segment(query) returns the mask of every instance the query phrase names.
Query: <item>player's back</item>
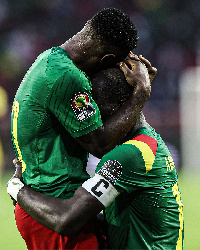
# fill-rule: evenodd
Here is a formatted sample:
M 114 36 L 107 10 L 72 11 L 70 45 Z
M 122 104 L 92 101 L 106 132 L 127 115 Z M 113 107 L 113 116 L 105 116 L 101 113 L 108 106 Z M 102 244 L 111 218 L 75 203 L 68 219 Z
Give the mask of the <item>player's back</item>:
M 44 83 L 45 81 L 45 73 L 44 69 L 47 59 L 48 50 L 38 57 L 31 67 L 27 72 L 22 81 L 18 89 L 14 99 L 12 112 L 11 119 L 11 127 L 12 139 L 16 154 L 21 161 L 22 159 L 22 153 L 29 144 L 32 144 L 32 148 L 29 157 L 35 152 L 36 140 L 40 127 L 40 125 L 44 119 L 46 112 L 44 107 L 45 97 L 44 93 L 48 92 Z M 26 166 L 23 160 L 23 170 L 25 170 Z
M 66 71 L 65 70 L 61 60 L 58 67 L 49 63 L 50 54 L 52 59 L 59 60 L 64 52 L 60 53 L 52 49 L 44 52 L 39 56 L 28 71 L 21 83 L 15 97 L 13 105 L 12 118 L 11 122 L 12 130 L 12 139 L 16 154 L 23 165 L 23 178 L 25 183 L 32 186 L 35 190 L 42 191 L 48 194 L 55 196 L 63 195 L 62 199 L 72 195 L 74 191 L 88 176 L 83 166 L 86 165 L 87 153 L 66 130 L 50 110 L 46 106 L 46 101 L 53 103 L 49 100 L 52 93 L 49 84 L 53 85 L 56 81 L 58 77 L 62 77 L 62 71 Z M 65 183 L 66 178 L 79 179 L 75 184 Z M 47 70 L 51 71 L 53 67 L 55 74 L 51 73 L 51 77 L 47 77 Z M 69 194 L 65 191 L 69 189 Z M 79 177 L 81 176 L 83 180 Z

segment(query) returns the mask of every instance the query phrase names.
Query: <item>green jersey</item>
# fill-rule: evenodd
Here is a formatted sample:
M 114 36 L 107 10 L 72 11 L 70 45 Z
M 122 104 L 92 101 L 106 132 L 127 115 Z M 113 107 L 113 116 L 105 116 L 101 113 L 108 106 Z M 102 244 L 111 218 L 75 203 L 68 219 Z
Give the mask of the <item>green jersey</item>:
M 65 199 L 71 197 L 76 189 L 81 185 L 83 181 L 90 178 L 86 171 L 87 153 L 74 138 L 90 132 L 102 125 L 102 123 L 99 110 L 91 95 L 91 84 L 89 78 L 81 71 L 76 66 L 63 49 L 59 47 L 55 47 L 44 52 L 39 56 L 28 71 L 19 87 L 14 100 L 11 121 L 12 140 L 18 159 L 22 162 L 23 170 L 23 179 L 25 184 L 29 185 L 36 190 L 57 197 Z
M 183 207 L 177 182 L 178 179 L 173 160 L 167 147 L 159 135 L 150 126 L 138 129 L 129 139 L 127 142 L 117 147 L 104 156 L 99 163 L 97 168 L 96 173 L 112 184 L 119 194 L 111 204 L 105 209 L 105 213 L 107 224 L 107 231 L 108 249 L 182 249 L 183 241 Z M 101 195 L 101 193 L 96 191 L 97 187 L 101 187 L 100 182 L 95 187 L 95 193 Z M 105 180 L 104 187 L 107 188 Z

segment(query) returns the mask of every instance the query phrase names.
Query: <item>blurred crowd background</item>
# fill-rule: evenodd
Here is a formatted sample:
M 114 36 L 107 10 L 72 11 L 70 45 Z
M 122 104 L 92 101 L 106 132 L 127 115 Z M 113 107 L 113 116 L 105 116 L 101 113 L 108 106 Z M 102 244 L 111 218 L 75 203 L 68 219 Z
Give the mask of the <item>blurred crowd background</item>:
M 27 0 L 0 0 L 0 166 L 3 171 L 11 170 L 12 166 L 12 160 L 15 156 L 12 147 L 10 133 L 10 118 L 12 103 L 18 87 L 24 75 L 39 54 L 50 47 L 60 45 L 84 27 L 83 26 L 95 13 L 104 8 L 109 7 L 115 7 L 128 14 L 137 28 L 139 37 L 137 49 L 133 52 L 137 54 L 141 54 L 151 61 L 152 65 L 159 70 L 152 84 L 152 94 L 145 107 L 144 112 L 148 122 L 161 134 L 171 151 L 177 168 L 181 168 L 181 149 L 180 94 L 180 78 L 183 72 L 189 68 L 197 66 L 200 47 L 200 16 L 199 12 L 200 8 L 200 0 L 194 0 L 99 0 Z

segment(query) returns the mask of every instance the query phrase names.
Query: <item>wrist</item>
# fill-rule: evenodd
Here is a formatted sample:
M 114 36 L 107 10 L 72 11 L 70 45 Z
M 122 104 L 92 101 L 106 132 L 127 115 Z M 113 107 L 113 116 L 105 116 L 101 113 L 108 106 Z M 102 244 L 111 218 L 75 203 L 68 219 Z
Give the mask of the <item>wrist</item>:
M 20 190 L 21 190 L 24 185 L 20 180 L 20 179 L 15 177 L 10 180 L 9 181 L 7 185 L 7 192 L 11 197 L 17 201 L 17 196 Z
M 142 83 L 139 87 L 138 85 L 138 88 L 135 89 L 133 93 L 133 98 L 135 98 L 139 101 L 142 102 L 146 102 L 146 101 L 150 96 L 151 91 L 151 87 L 149 86 L 142 86 Z

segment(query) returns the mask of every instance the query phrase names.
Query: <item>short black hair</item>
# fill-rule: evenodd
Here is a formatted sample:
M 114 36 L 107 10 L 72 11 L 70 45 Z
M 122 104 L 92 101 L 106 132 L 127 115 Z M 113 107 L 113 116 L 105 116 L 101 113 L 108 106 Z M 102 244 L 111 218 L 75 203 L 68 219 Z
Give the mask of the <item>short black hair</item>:
M 95 15 L 92 18 L 89 22 L 91 26 L 95 31 L 96 35 L 100 38 L 102 42 L 104 42 L 105 46 L 114 46 L 121 50 L 122 51 L 127 55 L 130 51 L 137 47 L 137 40 L 138 40 L 136 27 L 135 26 L 127 15 L 120 10 L 119 10 L 115 8 L 107 8 L 100 11 Z
M 110 116 L 123 104 L 122 99 L 126 98 L 125 99 L 125 100 L 129 99 L 132 94 L 134 88 L 130 86 L 126 80 L 126 79 L 123 72 L 117 67 L 113 67 L 111 68 L 105 69 L 100 71 L 91 78 L 92 86 L 92 95 L 100 110 L 103 122 Z

